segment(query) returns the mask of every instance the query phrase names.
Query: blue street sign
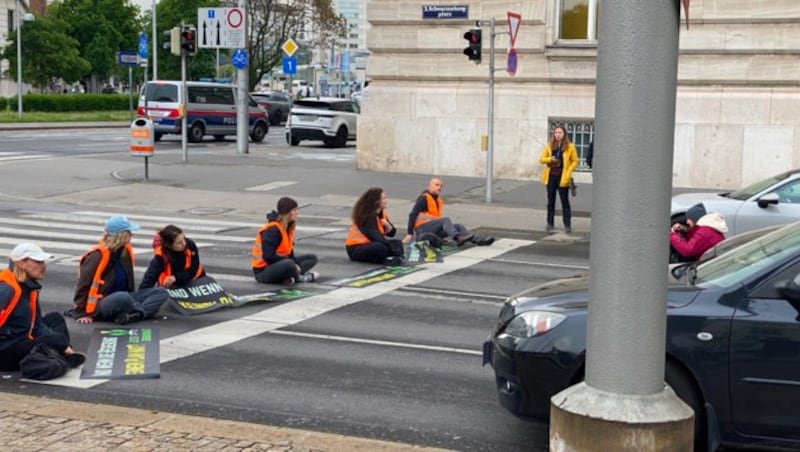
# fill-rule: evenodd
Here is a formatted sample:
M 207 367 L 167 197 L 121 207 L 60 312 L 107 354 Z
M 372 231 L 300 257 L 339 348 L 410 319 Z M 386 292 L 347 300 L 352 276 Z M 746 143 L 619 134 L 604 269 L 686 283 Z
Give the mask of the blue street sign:
M 138 56 L 136 52 L 128 51 L 120 51 L 116 52 L 117 64 L 123 66 L 138 66 Z
M 148 35 L 143 32 L 139 34 L 138 52 L 138 56 L 143 59 L 147 59 L 148 55 Z
M 242 49 L 236 49 L 232 55 L 231 60 L 234 67 L 238 69 L 243 69 L 247 67 L 249 62 L 249 58 L 247 52 Z
M 349 53 L 345 53 L 341 55 L 341 66 L 340 70 L 343 72 L 350 72 L 350 57 Z
M 283 73 L 287 75 L 291 75 L 296 74 L 297 70 L 297 57 L 282 57 L 283 69 Z
M 422 5 L 422 19 L 467 19 L 469 16 L 469 5 Z
M 507 70 L 508 74 L 512 76 L 516 74 L 518 63 L 518 58 L 516 50 L 513 48 L 508 51 L 507 66 Z

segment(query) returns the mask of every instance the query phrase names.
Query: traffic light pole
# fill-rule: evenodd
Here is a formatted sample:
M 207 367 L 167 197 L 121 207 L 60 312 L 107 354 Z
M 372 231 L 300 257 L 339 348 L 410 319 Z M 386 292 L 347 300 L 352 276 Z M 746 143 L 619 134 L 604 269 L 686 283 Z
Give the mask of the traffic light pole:
M 490 29 L 489 79 L 488 116 L 487 135 L 488 133 L 488 144 L 486 168 L 486 203 L 492 203 L 494 194 L 493 171 L 494 145 L 494 76 L 495 71 L 507 70 L 505 67 L 499 68 L 495 68 L 495 36 L 503 34 L 508 34 L 508 32 L 495 32 L 495 18 L 491 18 L 488 22 Z M 487 21 L 477 21 L 476 25 L 480 26 Z
M 186 86 L 187 70 L 186 52 L 182 51 L 180 56 L 181 62 L 181 84 L 183 92 L 183 109 L 181 121 L 182 127 L 181 139 L 182 149 L 182 160 L 184 163 L 188 163 L 188 142 L 187 138 L 188 130 L 187 131 L 188 123 L 188 90 Z

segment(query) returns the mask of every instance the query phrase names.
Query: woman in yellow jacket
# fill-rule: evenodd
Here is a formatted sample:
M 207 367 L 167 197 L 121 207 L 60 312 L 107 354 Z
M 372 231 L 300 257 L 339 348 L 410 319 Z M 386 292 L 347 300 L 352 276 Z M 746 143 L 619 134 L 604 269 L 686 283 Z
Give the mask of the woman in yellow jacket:
M 546 231 L 551 232 L 554 228 L 555 203 L 557 192 L 561 200 L 563 220 L 566 233 L 571 233 L 571 208 L 569 200 L 569 188 L 573 170 L 578 166 L 578 158 L 575 146 L 568 139 L 565 126 L 559 123 L 554 129 L 552 137 L 543 150 L 540 159 L 540 163 L 546 166 L 542 172 L 541 181 L 547 188 L 547 218 Z

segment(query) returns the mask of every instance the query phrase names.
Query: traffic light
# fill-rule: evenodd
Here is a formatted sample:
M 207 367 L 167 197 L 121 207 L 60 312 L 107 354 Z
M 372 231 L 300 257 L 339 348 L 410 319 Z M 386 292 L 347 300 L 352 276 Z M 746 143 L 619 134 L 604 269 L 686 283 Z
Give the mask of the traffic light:
M 464 39 L 468 40 L 468 46 L 462 52 L 467 55 L 469 60 L 473 61 L 478 65 L 481 61 L 482 40 L 481 29 L 472 29 L 464 33 Z
M 192 55 L 196 54 L 197 50 L 196 33 L 196 29 L 191 26 L 183 26 L 181 30 L 180 39 L 180 46 L 183 51 L 188 55 Z
M 169 50 L 173 54 L 178 56 L 181 54 L 180 37 L 180 27 L 175 27 L 167 31 L 163 31 L 164 41 L 162 45 L 165 50 Z

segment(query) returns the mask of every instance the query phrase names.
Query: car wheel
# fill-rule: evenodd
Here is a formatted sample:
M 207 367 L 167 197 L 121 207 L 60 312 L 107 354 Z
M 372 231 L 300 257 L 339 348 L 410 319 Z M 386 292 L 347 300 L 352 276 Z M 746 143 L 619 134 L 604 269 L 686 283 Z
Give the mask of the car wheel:
M 158 142 L 159 141 L 160 141 L 163 136 L 163 133 L 155 132 L 154 135 L 154 141 Z
M 203 124 L 200 122 L 196 122 L 191 125 L 189 130 L 188 137 L 188 141 L 193 142 L 201 142 L 205 134 L 205 130 Z
M 286 136 L 287 143 L 291 145 L 292 146 L 298 146 L 300 142 L 300 139 L 287 133 Z M 290 138 L 291 135 L 291 140 Z
M 250 136 L 253 142 L 259 143 L 263 141 L 268 132 L 268 128 L 266 124 L 262 122 L 256 123 Z
M 340 126 L 337 131 L 336 136 L 334 140 L 334 146 L 339 147 L 345 147 L 347 142 L 347 137 L 348 133 L 345 126 Z
M 667 360 L 665 371 L 665 379 L 676 394 L 681 399 L 694 410 L 695 437 L 694 439 L 695 451 L 705 451 L 708 440 L 706 414 L 702 397 L 692 377 L 682 368 L 677 364 Z
M 225 135 L 214 135 L 214 139 L 217 141 L 223 141 L 225 137 Z

